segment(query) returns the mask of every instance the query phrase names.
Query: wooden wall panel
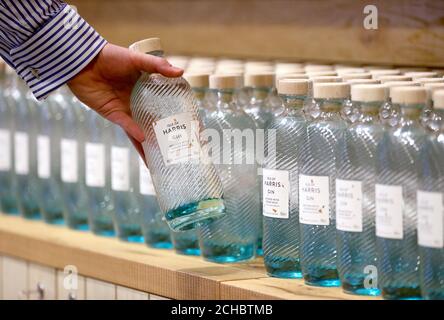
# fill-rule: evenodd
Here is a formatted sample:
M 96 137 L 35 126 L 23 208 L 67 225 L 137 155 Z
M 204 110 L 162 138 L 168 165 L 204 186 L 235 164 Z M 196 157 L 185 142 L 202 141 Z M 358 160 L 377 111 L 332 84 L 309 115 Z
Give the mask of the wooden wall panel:
M 273 1 L 259 0 L 73 0 L 69 3 L 77 6 L 79 13 L 110 41 L 126 46 L 139 39 L 154 36 L 160 36 L 168 53 L 178 54 L 287 59 L 294 60 L 333 62 L 346 62 L 409 65 L 444 66 L 444 1 L 436 0 L 426 0 L 422 1 L 408 0 L 389 1 L 379 0 L 370 1 L 362 0 L 277 0 Z M 366 30 L 363 26 L 363 7 L 370 3 L 377 6 L 379 15 L 379 30 Z

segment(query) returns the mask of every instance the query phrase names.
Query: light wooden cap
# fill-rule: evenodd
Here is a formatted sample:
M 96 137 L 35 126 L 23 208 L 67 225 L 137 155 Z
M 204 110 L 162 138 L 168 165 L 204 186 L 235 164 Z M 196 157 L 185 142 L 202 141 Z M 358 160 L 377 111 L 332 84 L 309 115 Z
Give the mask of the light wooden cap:
M 413 79 L 409 76 L 403 75 L 381 75 L 383 76 L 379 76 L 377 79 L 381 81 L 381 83 L 391 82 L 396 81 L 410 81 Z
M 306 64 L 304 68 L 306 72 L 310 72 L 327 71 L 333 71 L 334 69 L 334 67 L 330 65 L 314 64 Z
M 188 83 L 189 83 L 192 88 L 208 88 L 209 86 L 209 80 L 210 74 L 208 73 L 185 73 L 183 76 Z
M 393 103 L 404 104 L 425 104 L 427 99 L 427 93 L 426 89 L 422 87 L 406 86 L 399 87 L 394 87 L 390 88 L 390 95 Z
M 340 77 L 344 79 L 346 82 L 346 80 L 361 79 L 371 79 L 372 77 L 373 76 L 369 73 L 344 73 L 346 74 L 341 74 Z
M 427 91 L 427 98 L 428 100 L 432 99 L 432 95 L 434 91 L 439 90 L 444 90 L 444 83 L 427 83 L 423 84 L 423 86 Z
M 340 67 L 342 68 L 336 67 L 335 70 L 338 74 L 338 75 L 354 73 L 366 73 L 366 71 L 364 68 L 356 67 Z
M 436 109 L 444 109 L 444 90 L 435 90 L 433 94 L 433 107 Z
M 373 77 L 373 78 L 377 79 L 381 76 L 388 75 L 399 75 L 400 73 L 400 71 L 396 69 L 378 69 L 376 70 L 369 70 L 369 73 L 371 73 Z
M 161 43 L 160 38 L 149 38 L 133 43 L 129 48 L 130 50 L 142 53 L 147 53 L 155 51 L 163 51 Z
M 342 78 L 337 76 L 318 76 L 316 77 L 309 77 L 310 80 L 314 83 L 325 83 L 338 82 L 342 82 Z
M 432 78 L 419 78 L 414 80 L 416 81 L 423 85 L 426 83 L 444 83 L 444 78 L 434 78 L 430 77 Z
M 436 77 L 439 75 L 435 72 L 408 72 L 404 75 L 410 76 L 413 80 L 421 78 L 431 78 Z
M 246 73 L 244 77 L 244 82 L 245 86 L 250 87 L 274 87 L 275 85 L 275 74 L 271 72 L 263 72 L 259 73 Z
M 302 64 L 298 63 L 287 63 L 279 62 L 281 63 L 276 63 L 275 68 L 275 70 L 276 74 L 295 73 L 300 72 L 304 72 L 304 69 Z
M 394 87 L 405 86 L 419 86 L 421 85 L 417 82 L 413 81 L 388 81 L 390 82 L 385 82 L 384 85 L 390 88 Z
M 380 84 L 380 81 L 375 79 L 352 79 L 350 80 L 344 80 L 348 83 L 353 86 L 353 85 L 366 84 Z
M 242 87 L 243 83 L 242 75 L 238 74 L 218 74 L 214 75 L 209 76 L 209 87 L 212 89 L 238 89 Z
M 344 99 L 350 97 L 350 84 L 342 82 L 335 83 L 313 83 L 313 98 L 328 99 L 333 98 Z
M 383 101 L 387 100 L 388 94 L 388 89 L 386 86 L 379 84 L 361 84 L 359 85 L 355 85 L 351 87 L 351 98 L 353 101 L 372 102 L 379 101 Z
M 315 71 L 311 72 L 307 72 L 307 74 L 309 77 L 326 76 L 336 76 L 338 75 L 336 71 Z
M 308 80 L 300 79 L 281 79 L 278 83 L 278 93 L 280 94 L 295 95 L 307 95 L 308 92 L 309 82 Z

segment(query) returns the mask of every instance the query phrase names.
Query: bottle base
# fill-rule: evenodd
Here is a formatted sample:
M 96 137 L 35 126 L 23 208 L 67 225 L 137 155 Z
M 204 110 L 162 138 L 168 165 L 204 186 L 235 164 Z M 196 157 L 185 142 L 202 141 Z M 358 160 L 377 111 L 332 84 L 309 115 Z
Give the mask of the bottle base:
M 440 290 L 435 290 L 427 291 L 425 294 L 424 292 L 423 298 L 429 300 L 444 300 L 444 290 L 442 289 Z
M 152 232 L 154 231 L 144 232 L 144 234 L 145 244 L 149 247 L 159 249 L 170 249 L 174 246 L 172 245 L 170 234 L 168 229 L 167 232 Z M 156 228 L 154 225 L 152 228 Z
M 379 296 L 381 293 L 379 288 L 372 287 L 366 288 L 365 281 L 368 276 L 367 274 L 357 274 L 355 275 L 345 275 L 341 282 L 342 288 L 345 293 L 357 295 L 370 296 Z
M 403 287 L 383 287 L 381 292 L 384 299 L 391 300 L 422 300 L 421 292 L 419 286 L 407 286 Z
M 47 223 L 53 225 L 61 225 L 59 226 L 65 225 L 65 219 L 64 221 L 63 217 L 44 217 L 43 219 L 45 223 Z
M 24 219 L 35 220 L 41 220 L 42 218 L 41 214 L 39 209 L 32 209 L 24 208 L 21 212 L 22 217 L 26 218 Z
M 114 226 L 112 220 L 107 216 L 96 216 L 98 217 L 94 217 L 90 218 L 90 228 L 91 230 L 95 235 L 107 237 L 114 237 L 116 234 L 114 228 Z
M 145 239 L 142 233 L 140 226 L 136 225 L 117 225 L 117 237 L 121 240 L 126 242 L 143 243 L 145 242 Z
M 146 242 L 145 240 L 145 244 L 149 247 L 157 249 L 172 249 L 173 247 L 173 246 L 171 242 Z
M 89 225 L 88 223 L 71 223 L 73 224 L 68 224 L 68 227 L 73 230 L 82 231 L 88 231 L 90 230 Z
M 170 211 L 165 214 L 166 219 L 169 226 L 173 231 L 185 231 L 194 229 L 210 223 L 225 214 L 225 207 L 222 199 L 208 199 L 183 206 Z
M 138 243 L 144 243 L 144 237 L 141 235 L 130 235 L 128 236 L 119 236 L 118 238 L 123 241 L 125 242 Z
M 3 201 L 0 206 L 2 213 L 9 215 L 15 215 L 13 216 L 20 215 L 20 213 L 19 209 L 16 204 L 15 201 Z
M 264 262 L 266 268 L 267 274 L 272 277 L 292 279 L 298 279 L 302 278 L 302 273 L 300 269 L 299 260 L 293 259 L 279 259 L 275 258 L 265 257 Z
M 243 261 L 247 261 L 255 258 L 256 246 L 252 244 L 250 245 L 237 245 L 233 244 L 228 246 L 226 245 L 221 245 L 204 243 L 201 247 L 201 253 L 204 259 L 208 261 L 219 263 L 234 263 Z
M 325 268 L 313 267 L 309 269 L 309 273 L 303 273 L 303 277 L 307 285 L 325 287 L 339 287 L 341 284 L 337 270 L 332 268 Z
M 115 231 L 113 230 L 101 230 L 95 229 L 97 230 L 92 230 L 93 234 L 104 237 L 115 237 L 116 235 Z

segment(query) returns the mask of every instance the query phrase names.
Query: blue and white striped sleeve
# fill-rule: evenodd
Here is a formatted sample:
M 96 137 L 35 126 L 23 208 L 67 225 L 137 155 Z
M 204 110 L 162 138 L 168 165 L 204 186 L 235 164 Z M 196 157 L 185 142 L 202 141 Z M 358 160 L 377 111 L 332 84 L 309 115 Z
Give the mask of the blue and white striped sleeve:
M 43 99 L 51 92 L 67 82 L 83 69 L 100 51 L 107 42 L 84 20 L 80 17 L 74 9 L 62 1 L 58 0 L 0 0 L 0 55 L 13 68 L 27 84 L 37 99 Z

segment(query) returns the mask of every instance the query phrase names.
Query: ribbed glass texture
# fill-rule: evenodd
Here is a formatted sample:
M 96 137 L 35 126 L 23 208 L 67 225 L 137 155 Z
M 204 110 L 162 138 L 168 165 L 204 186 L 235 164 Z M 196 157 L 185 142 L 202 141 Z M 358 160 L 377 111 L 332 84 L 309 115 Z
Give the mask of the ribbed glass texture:
M 118 238 L 124 241 L 133 242 L 144 242 L 140 223 L 142 219 L 136 192 L 139 170 L 139 161 L 138 156 L 126 134 L 122 128 L 114 124 L 111 129 L 112 136 L 111 151 L 111 198 L 113 207 L 112 214 L 116 233 Z
M 189 231 L 177 232 L 171 232 L 172 241 L 174 246 L 175 251 L 180 254 L 189 255 L 193 255 L 197 256 L 200 255 L 199 239 L 197 230 L 187 230 Z
M 433 234 L 433 238 L 425 243 L 419 242 L 420 264 L 420 284 L 422 295 L 425 299 L 440 300 L 444 300 L 444 253 L 443 240 L 444 236 L 443 231 L 444 227 L 439 228 L 438 223 L 443 220 L 444 213 L 442 209 L 444 205 L 443 201 L 444 197 L 444 169 L 443 165 L 444 153 L 444 114 L 443 110 L 436 110 L 434 117 L 439 119 L 439 133 L 436 135 L 430 135 L 421 151 L 421 155 L 419 169 L 419 175 L 420 179 L 419 186 L 419 191 L 433 194 L 437 201 L 441 200 L 441 203 L 433 203 L 433 207 L 437 209 L 438 213 L 434 212 L 417 222 L 424 223 L 424 233 Z M 426 203 L 426 211 L 430 210 L 430 203 Z M 436 232 L 430 232 L 430 228 L 434 228 Z
M 96 235 L 107 236 L 114 236 L 115 232 L 111 214 L 113 208 L 111 200 L 111 163 L 110 156 L 111 152 L 110 148 L 111 138 L 111 123 L 92 110 L 88 110 L 86 116 L 86 130 L 87 134 L 85 148 L 86 186 L 88 201 L 88 218 L 91 231 Z M 88 175 L 93 175 L 89 179 Z
M 402 204 L 398 219 L 396 212 L 391 212 L 389 217 L 384 221 L 388 221 L 389 231 L 394 234 L 387 237 L 377 236 L 378 272 L 378 281 L 383 297 L 389 299 L 416 299 L 421 297 L 419 282 L 419 259 L 417 243 L 417 218 L 416 195 L 418 187 L 417 170 L 421 147 L 425 142 L 427 133 L 420 123 L 420 115 L 423 105 L 406 105 L 401 107 L 401 116 L 400 123 L 394 128 L 389 130 L 384 136 L 383 140 L 378 147 L 377 173 L 378 177 L 376 182 L 380 185 L 402 188 Z M 389 222 L 401 219 L 402 227 L 394 228 L 394 224 Z M 396 201 L 389 196 L 392 201 Z
M 170 227 L 175 231 L 191 229 L 209 222 L 225 214 L 222 196 L 222 186 L 213 164 L 206 161 L 193 160 L 183 161 L 166 164 L 160 148 L 168 149 L 169 147 L 164 144 L 160 147 L 155 131 L 155 125 L 161 120 L 174 118 L 178 115 L 184 114 L 191 118 L 197 127 L 198 137 L 194 137 L 200 145 L 203 154 L 208 154 L 205 143 L 201 139 L 200 134 L 202 130 L 193 93 L 187 82 L 182 78 L 167 78 L 161 75 L 143 73 L 133 91 L 131 99 L 131 108 L 134 119 L 144 131 L 146 139 L 143 144 L 147 164 L 151 174 L 160 206 Z
M 219 134 L 215 138 L 220 140 L 220 144 L 212 150 L 214 159 L 220 159 L 220 163 L 215 165 L 221 178 L 224 191 L 224 199 L 227 215 L 200 229 L 200 246 L 202 256 L 207 260 L 224 263 L 234 262 L 247 260 L 255 257 L 260 223 L 259 195 L 257 191 L 257 167 L 255 162 L 250 164 L 246 163 L 248 153 L 254 152 L 254 148 L 244 143 L 237 145 L 232 142 L 232 134 L 236 134 L 233 129 L 246 130 L 254 137 L 255 124 L 252 120 L 232 99 L 233 93 L 220 93 L 220 99 L 217 103 L 219 109 L 206 117 L 206 127 L 212 129 Z M 243 160 L 239 164 L 235 162 L 235 158 Z
M 336 211 L 337 229 L 337 241 L 338 269 L 343 289 L 347 292 L 354 294 L 367 295 L 379 295 L 377 284 L 377 265 L 375 223 L 375 195 L 377 146 L 382 140 L 384 129 L 379 120 L 378 113 L 382 102 L 361 103 L 353 101 L 353 110 L 359 110 L 358 120 L 344 132 L 344 139 L 340 141 L 338 168 L 338 174 L 337 178 L 341 180 L 341 189 L 335 191 L 341 194 L 335 199 L 342 202 Z
M 310 191 L 310 195 L 303 195 L 307 198 L 318 198 L 317 202 L 309 199 L 310 204 L 303 208 L 301 199 L 302 195 L 299 195 L 301 241 L 300 254 L 302 274 L 307 284 L 319 286 L 339 286 L 340 283 L 336 265 L 337 251 L 336 252 L 335 197 L 336 163 L 338 154 L 338 143 L 342 139 L 346 124 L 340 113 L 343 104 L 343 100 L 336 100 L 318 99 L 312 110 L 319 110 L 320 114 L 307 125 L 307 136 L 302 153 L 302 165 L 301 174 L 311 181 L 313 188 L 301 184 L 301 175 L 299 181 L 299 191 L 303 188 Z M 327 199 L 321 208 L 314 210 L 312 205 L 319 206 L 319 199 Z M 313 221 L 309 223 L 303 223 L 302 215 Z M 321 221 L 317 216 L 323 214 L 329 213 Z
M 263 168 L 287 171 L 289 176 L 289 199 L 288 218 L 281 218 L 263 216 L 263 238 L 264 260 L 265 266 L 269 275 L 277 277 L 288 278 L 302 278 L 299 255 L 300 239 L 299 212 L 298 183 L 300 164 L 300 151 L 304 143 L 306 132 L 306 120 L 302 109 L 305 98 L 304 96 L 283 96 L 285 108 L 283 112 L 276 118 L 272 122 L 267 131 L 275 130 L 275 135 L 268 135 L 268 144 L 276 146 L 276 152 L 274 153 L 266 147 L 266 156 Z

